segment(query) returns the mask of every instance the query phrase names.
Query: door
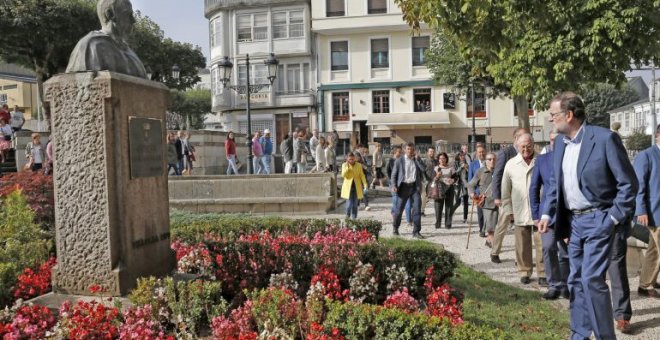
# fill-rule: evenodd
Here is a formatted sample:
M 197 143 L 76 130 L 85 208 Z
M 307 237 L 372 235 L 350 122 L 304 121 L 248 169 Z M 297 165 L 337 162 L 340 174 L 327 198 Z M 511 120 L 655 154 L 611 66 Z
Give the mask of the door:
M 285 135 L 289 133 L 289 114 L 277 114 L 276 117 L 276 133 L 275 140 L 276 144 L 275 149 L 278 151 L 275 153 L 281 153 L 281 150 L 279 150 L 279 145 L 283 140 Z

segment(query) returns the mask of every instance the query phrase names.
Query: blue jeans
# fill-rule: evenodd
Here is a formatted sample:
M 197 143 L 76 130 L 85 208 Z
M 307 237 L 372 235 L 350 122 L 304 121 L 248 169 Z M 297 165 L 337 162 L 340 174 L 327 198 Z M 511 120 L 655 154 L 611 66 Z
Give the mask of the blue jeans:
M 258 156 L 254 155 L 253 158 L 253 173 L 256 174 L 260 174 L 263 170 L 261 163 L 262 157 L 263 156 Z
M 174 174 L 175 176 L 179 176 L 180 174 L 178 167 L 176 163 L 168 163 L 168 166 L 167 171 L 168 175 L 170 174 L 170 170 L 173 169 L 174 169 Z
M 238 175 L 238 169 L 236 163 L 236 159 L 235 155 L 230 155 L 232 156 L 228 158 L 228 164 L 227 168 L 226 175 L 231 175 L 231 174 L 233 170 L 234 174 Z
M 361 201 L 363 204 L 364 202 L 365 207 L 368 207 L 369 205 L 368 193 L 368 189 L 366 188 L 364 188 L 363 191 L 363 197 Z
M 410 200 L 409 199 L 406 203 L 405 208 L 404 207 L 406 221 L 409 223 L 412 223 L 412 213 L 411 209 Z M 392 206 L 391 213 L 395 215 L 397 205 L 399 200 L 399 198 L 397 194 L 396 193 L 392 193 Z
M 269 154 L 264 154 L 261 158 L 261 162 L 263 170 L 265 174 L 271 174 L 271 166 L 270 168 L 271 161 L 271 157 L 273 157 Z
M 358 218 L 357 217 L 358 207 L 358 203 L 357 192 L 355 186 L 356 185 L 352 185 L 350 193 L 349 198 L 346 203 L 346 217 L 348 218 L 352 217 L 354 219 Z
M 178 170 L 176 175 L 179 176 L 181 175 L 183 170 L 184 170 L 184 161 L 182 157 L 180 160 L 179 158 L 176 164 Z

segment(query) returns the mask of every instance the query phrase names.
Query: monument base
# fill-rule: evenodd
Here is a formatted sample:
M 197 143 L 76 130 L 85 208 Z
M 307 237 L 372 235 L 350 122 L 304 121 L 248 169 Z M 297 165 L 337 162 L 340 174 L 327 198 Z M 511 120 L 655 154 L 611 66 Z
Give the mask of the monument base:
M 166 113 L 169 91 L 163 84 L 131 76 L 104 71 L 64 74 L 55 76 L 45 83 L 45 94 L 52 111 L 52 131 L 53 141 L 57 264 L 53 271 L 53 290 L 57 293 L 77 295 L 90 295 L 89 288 L 97 284 L 107 295 L 120 296 L 128 294 L 136 285 L 138 277 L 159 276 L 170 274 L 175 265 L 174 254 L 170 247 L 168 189 L 166 166 Z
M 99 296 L 79 295 L 60 294 L 51 292 L 26 301 L 26 303 L 30 303 L 36 305 L 47 307 L 54 315 L 59 315 L 59 310 L 64 302 L 68 301 L 72 304 L 76 304 L 80 301 L 89 303 L 94 302 L 98 304 L 101 304 L 107 307 L 115 307 L 119 306 L 120 310 L 123 311 L 133 306 L 129 299 L 124 297 L 111 297 L 113 298 Z

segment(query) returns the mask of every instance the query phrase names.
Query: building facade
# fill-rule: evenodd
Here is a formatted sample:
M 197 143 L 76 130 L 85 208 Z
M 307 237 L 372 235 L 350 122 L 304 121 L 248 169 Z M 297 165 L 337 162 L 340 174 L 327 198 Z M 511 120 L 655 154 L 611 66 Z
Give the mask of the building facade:
M 11 112 L 17 105 L 24 114 L 26 119 L 37 119 L 38 101 L 38 92 L 36 74 L 32 71 L 14 64 L 0 64 L 0 105 L 8 104 Z
M 637 101 L 619 108 L 609 111 L 611 124 L 617 122 L 622 125 L 618 131 L 623 138 L 627 137 L 636 132 L 642 132 L 646 134 L 651 135 L 655 133 L 655 126 L 652 126 L 651 107 L 651 103 L 650 98 L 655 98 L 656 124 L 660 123 L 660 80 L 656 79 L 656 85 L 655 87 L 656 93 L 655 97 L 652 96 L 653 87 L 651 83 L 647 86 L 643 87 L 648 94 L 640 95 L 641 99 Z
M 304 129 L 316 124 L 313 120 L 316 116 L 316 87 L 317 80 L 315 75 L 316 61 L 313 56 L 313 39 L 310 27 L 311 6 L 309 0 L 205 0 L 205 14 L 209 21 L 211 56 L 210 62 L 213 112 L 219 114 L 219 119 L 225 131 L 247 132 L 246 96 L 224 87 L 221 81 L 221 74 L 218 64 L 224 56 L 228 56 L 234 65 L 230 84 L 246 85 L 247 76 L 246 55 L 250 57 L 250 84 L 268 84 L 268 72 L 264 60 L 273 52 L 279 61 L 277 76 L 273 85 L 251 95 L 252 131 L 270 129 L 278 145 L 284 135 L 296 127 Z

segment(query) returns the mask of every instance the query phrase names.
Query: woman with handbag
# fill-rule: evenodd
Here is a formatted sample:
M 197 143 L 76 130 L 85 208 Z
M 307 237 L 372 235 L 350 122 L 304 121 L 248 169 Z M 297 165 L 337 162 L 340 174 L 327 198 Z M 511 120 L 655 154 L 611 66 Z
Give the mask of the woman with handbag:
M 435 214 L 436 215 L 435 228 L 438 229 L 441 227 L 441 221 L 444 209 L 445 217 L 445 228 L 449 230 L 452 226 L 452 211 L 454 200 L 454 185 L 456 181 L 456 173 L 453 167 L 448 165 L 449 158 L 447 154 L 443 152 L 438 155 L 438 166 L 435 167 L 435 176 L 429 186 L 432 191 L 434 187 L 437 192 L 437 195 L 433 195 L 434 202 Z
M 46 159 L 45 154 L 45 146 L 40 142 L 40 133 L 33 133 L 31 142 L 27 144 L 26 149 L 26 158 L 28 159 L 28 163 L 25 167 L 30 169 L 34 172 L 40 171 L 43 167 L 43 163 Z
M 226 175 L 231 175 L 232 170 L 237 176 L 239 174 L 239 170 L 237 165 L 238 161 L 236 152 L 235 137 L 233 131 L 229 131 L 227 138 L 225 142 L 225 152 L 228 163 Z
M 493 170 L 495 165 L 496 159 L 495 153 L 491 152 L 486 155 L 485 162 L 485 166 L 479 169 L 468 184 L 468 191 L 473 200 L 473 204 L 477 204 L 482 209 L 484 220 L 484 227 L 487 232 L 486 246 L 491 247 L 495 228 L 498 218 L 498 208 L 492 197 L 492 184 Z

